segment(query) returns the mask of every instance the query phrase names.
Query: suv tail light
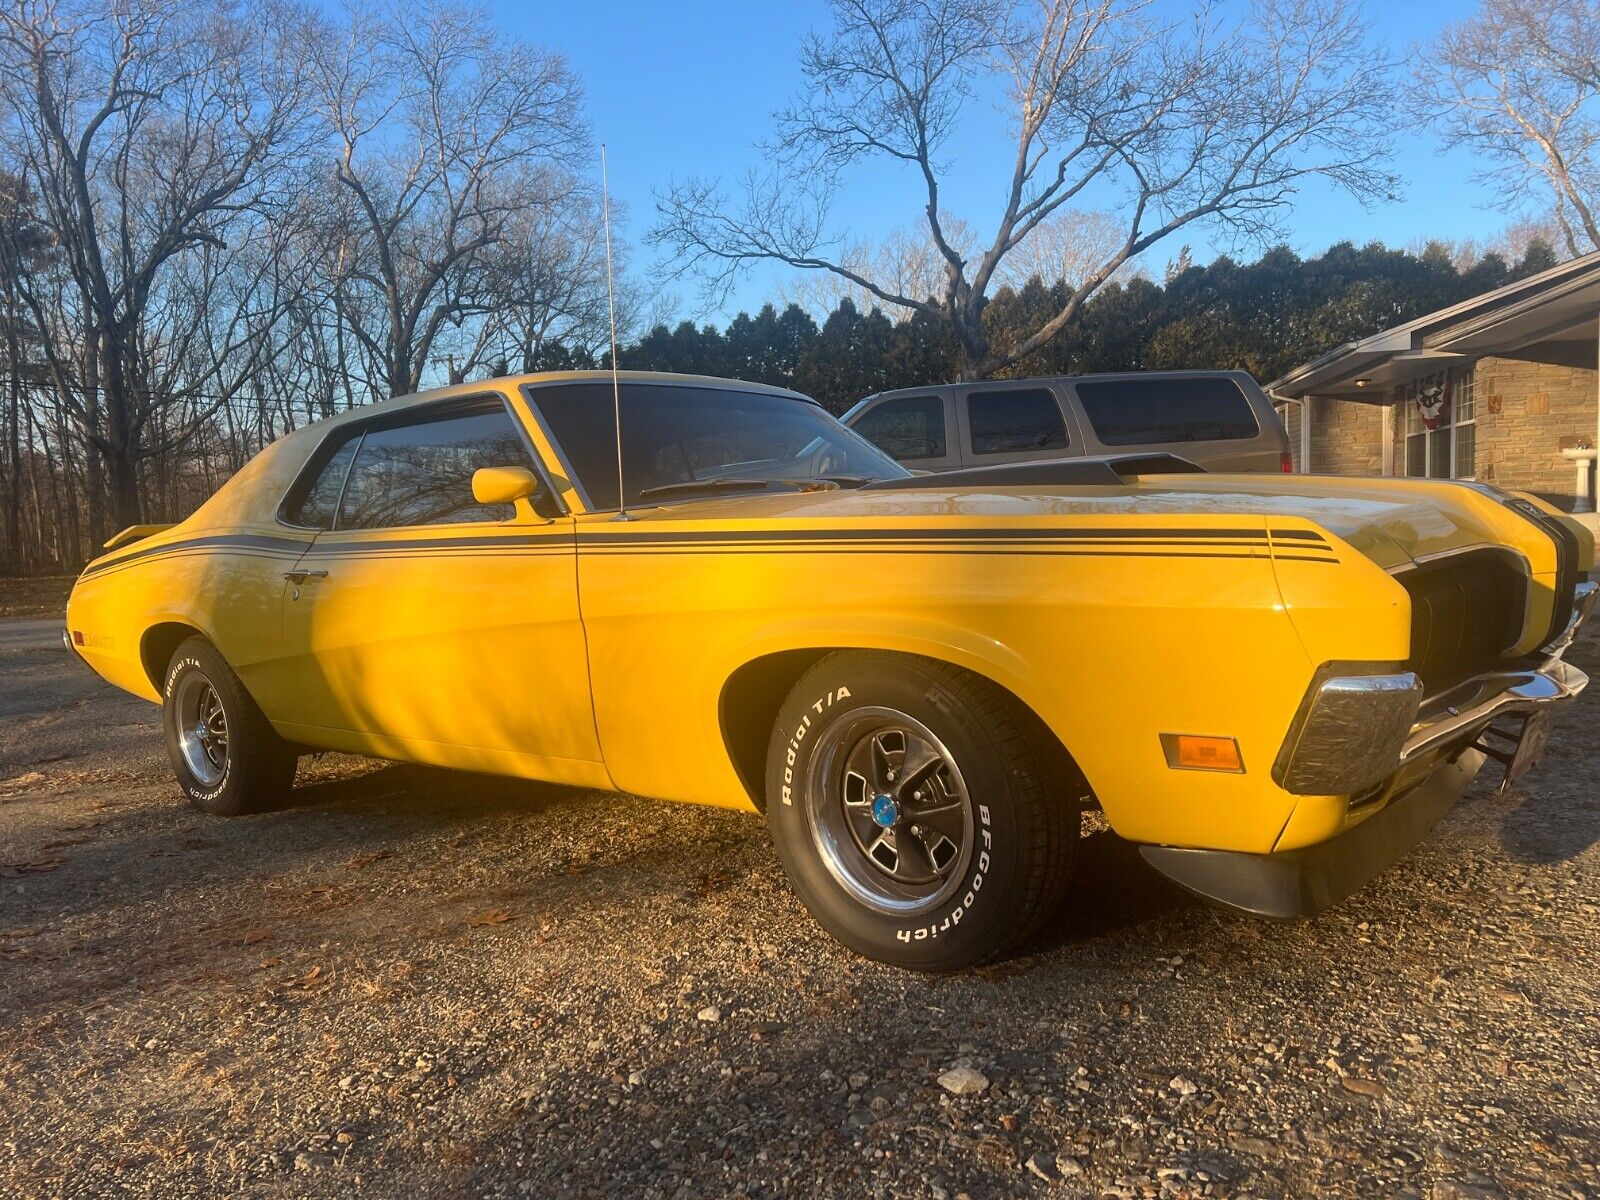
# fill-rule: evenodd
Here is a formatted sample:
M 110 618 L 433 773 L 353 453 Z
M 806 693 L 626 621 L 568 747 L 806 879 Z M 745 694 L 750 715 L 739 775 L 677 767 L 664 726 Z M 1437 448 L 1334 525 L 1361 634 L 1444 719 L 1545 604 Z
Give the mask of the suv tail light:
M 1294 468 L 1292 455 L 1290 451 L 1286 450 L 1282 452 L 1280 460 L 1280 468 L 1282 473 L 1293 473 Z

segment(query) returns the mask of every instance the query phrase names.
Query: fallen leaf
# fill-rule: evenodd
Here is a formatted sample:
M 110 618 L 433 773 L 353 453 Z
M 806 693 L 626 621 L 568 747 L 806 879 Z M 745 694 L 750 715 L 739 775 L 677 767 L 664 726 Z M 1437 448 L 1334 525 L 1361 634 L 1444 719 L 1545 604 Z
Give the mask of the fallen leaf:
M 512 919 L 512 914 L 506 910 L 498 909 L 490 909 L 469 918 L 469 927 L 480 927 L 504 924 Z
M 274 936 L 274 931 L 269 928 L 258 928 L 246 931 L 242 936 L 242 944 L 247 945 L 252 945 L 270 941 Z
M 380 850 L 373 852 L 365 853 L 356 855 L 346 861 L 345 866 L 355 869 L 363 868 L 371 863 L 394 857 L 394 852 L 387 850 Z

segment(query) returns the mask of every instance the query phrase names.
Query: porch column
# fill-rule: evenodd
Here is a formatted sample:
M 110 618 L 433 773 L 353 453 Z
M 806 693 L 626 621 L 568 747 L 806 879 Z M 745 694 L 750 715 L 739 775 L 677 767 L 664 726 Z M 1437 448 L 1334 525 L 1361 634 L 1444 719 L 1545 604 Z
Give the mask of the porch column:
M 1388 477 L 1395 475 L 1395 464 L 1394 460 L 1396 431 L 1395 419 L 1399 409 L 1399 405 L 1385 404 L 1380 422 L 1381 432 L 1381 472 L 1383 476 Z
M 1300 401 L 1300 472 L 1306 474 L 1312 473 L 1311 452 L 1311 397 L 1303 396 Z

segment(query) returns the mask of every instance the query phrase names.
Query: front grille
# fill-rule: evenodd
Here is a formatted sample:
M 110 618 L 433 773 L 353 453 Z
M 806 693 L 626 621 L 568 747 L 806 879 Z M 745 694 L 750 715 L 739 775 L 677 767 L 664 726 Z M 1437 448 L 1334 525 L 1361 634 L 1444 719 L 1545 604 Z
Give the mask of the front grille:
M 1517 556 L 1508 550 L 1482 549 L 1443 557 L 1396 573 L 1410 595 L 1412 608 L 1410 669 L 1422 679 L 1426 695 L 1436 693 L 1483 671 L 1516 642 L 1522 626 L 1528 579 Z

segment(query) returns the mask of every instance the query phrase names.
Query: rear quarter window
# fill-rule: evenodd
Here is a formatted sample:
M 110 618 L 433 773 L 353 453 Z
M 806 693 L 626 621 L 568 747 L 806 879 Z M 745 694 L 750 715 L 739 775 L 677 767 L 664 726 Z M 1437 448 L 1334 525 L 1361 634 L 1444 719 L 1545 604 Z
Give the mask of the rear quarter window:
M 1077 395 L 1099 440 L 1106 445 L 1138 445 L 1248 439 L 1259 435 L 1260 428 L 1247 398 L 1233 380 L 1224 378 L 1171 379 L 1139 379 L 1080 382 L 1076 385 Z

